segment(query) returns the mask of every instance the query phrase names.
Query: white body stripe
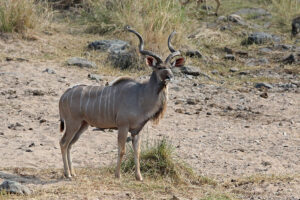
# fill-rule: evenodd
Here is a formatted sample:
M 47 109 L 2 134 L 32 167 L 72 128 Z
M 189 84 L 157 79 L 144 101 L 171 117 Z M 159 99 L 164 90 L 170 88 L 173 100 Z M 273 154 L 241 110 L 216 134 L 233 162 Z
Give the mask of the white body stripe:
M 78 87 L 74 89 L 72 88 L 73 89 L 71 94 L 70 107 L 71 109 L 73 97 L 74 92 L 80 87 Z M 75 86 L 74 85 L 74 87 L 75 87 Z
M 101 108 L 102 96 L 103 92 L 104 94 L 105 87 L 104 87 L 101 92 L 99 99 L 100 99 L 99 102 L 99 110 L 98 110 L 100 118 L 101 120 Z
M 114 121 L 115 111 L 115 102 L 116 92 L 117 88 L 114 88 L 113 92 L 113 96 L 112 107 L 112 117 Z
M 110 118 L 110 113 L 109 112 L 110 106 L 111 102 L 110 104 L 111 92 L 111 86 L 109 86 L 109 89 L 108 94 L 106 100 L 106 108 L 105 112 L 106 118 L 108 121 Z
M 85 113 L 87 113 L 88 106 L 90 99 L 90 95 L 91 91 L 93 88 L 93 86 L 91 86 L 89 90 L 87 104 L 86 102 L 85 111 L 84 109 Z
M 79 110 L 80 108 L 80 114 L 81 112 L 82 104 L 82 100 L 85 87 L 84 89 L 83 87 L 80 97 L 80 105 Z

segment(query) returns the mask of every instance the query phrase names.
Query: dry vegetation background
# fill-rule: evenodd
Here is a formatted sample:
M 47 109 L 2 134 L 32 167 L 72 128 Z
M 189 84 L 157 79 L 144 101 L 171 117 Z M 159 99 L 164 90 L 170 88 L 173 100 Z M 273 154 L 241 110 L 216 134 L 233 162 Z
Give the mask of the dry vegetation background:
M 287 65 L 277 62 L 285 55 L 279 52 L 268 55 L 270 62 L 267 66 L 246 66 L 242 58 L 235 61 L 223 59 L 225 47 L 247 53 L 253 57 L 257 57 L 259 45 L 241 45 L 249 33 L 254 30 L 265 31 L 280 36 L 284 44 L 295 45 L 299 47 L 299 41 L 290 38 L 291 24 L 292 19 L 300 14 L 300 2 L 296 0 L 222 0 L 219 14 L 226 16 L 242 8 L 263 8 L 271 13 L 272 17 L 267 19 L 270 24 L 267 28 L 263 27 L 266 21 L 251 15 L 245 16 L 248 23 L 260 25 L 256 28 L 234 25 L 230 30 L 222 31 L 217 27 L 216 16 L 207 15 L 206 9 L 196 9 L 196 3 L 191 3 L 182 8 L 178 0 L 81 0 L 6 0 L 0 2 L 0 67 L 11 59 L 18 63 L 18 58 L 22 58 L 21 65 L 24 60 L 29 63 L 46 63 L 61 64 L 62 71 L 66 67 L 64 63 L 68 58 L 76 56 L 83 57 L 95 62 L 98 67 L 94 72 L 113 78 L 124 74 L 135 77 L 143 76 L 150 73 L 148 69 L 143 70 L 131 69 L 121 71 L 112 67 L 107 63 L 104 55 L 93 51 L 86 53 L 86 47 L 88 42 L 101 39 L 120 39 L 131 42 L 136 47 L 137 42 L 135 37 L 123 31 L 124 25 L 130 25 L 143 35 L 146 44 L 146 48 L 164 55 L 168 53 L 166 38 L 175 29 L 177 34 L 173 44 L 180 49 L 197 49 L 204 55 L 204 59 L 188 59 L 187 63 L 196 66 L 204 73 L 209 75 L 210 79 L 196 79 L 194 84 L 211 84 L 235 91 L 241 91 L 257 82 L 266 82 L 274 84 L 289 82 L 282 76 L 271 77 L 267 75 L 251 76 L 252 72 L 268 71 L 286 74 L 292 74 L 299 82 L 300 64 L 294 63 Z M 299 184 L 299 174 L 256 174 L 231 180 L 230 174 L 224 175 L 226 179 L 204 176 L 195 172 L 193 167 L 183 161 L 167 140 L 153 140 L 149 139 L 143 149 L 142 156 L 144 160 L 142 172 L 147 177 L 143 183 L 136 182 L 133 178 L 133 159 L 129 149 L 127 159 L 122 166 L 124 176 L 121 181 L 113 179 L 112 170 L 110 165 L 100 168 L 84 168 L 76 169 L 79 177 L 70 182 L 62 182 L 62 169 L 52 168 L 42 169 L 15 167 L 5 167 L 5 163 L 0 163 L 0 171 L 6 171 L 24 178 L 40 179 L 40 187 L 29 196 L 10 195 L 5 192 L 0 193 L 0 199 L 97 199 L 97 194 L 99 199 L 181 199 L 178 195 L 188 198 L 205 199 L 251 199 L 251 194 L 247 193 L 247 184 L 259 185 L 264 183 L 281 184 L 289 188 L 288 182 L 295 182 Z M 250 75 L 240 76 L 231 73 L 230 68 L 236 68 L 241 71 L 250 71 Z M 300 193 L 295 192 L 293 198 L 278 195 L 280 199 L 300 199 Z M 276 199 L 276 195 L 270 195 L 261 199 Z M 299 95 L 290 97 L 295 101 L 299 101 Z M 208 1 L 209 6 L 215 6 L 213 0 Z M 4 108 L 4 102 L 0 102 L 0 109 Z M 5 46 L 11 50 L 5 52 Z M 218 74 L 212 73 L 216 69 Z M 2 86 L 6 82 L 2 79 Z M 0 143 L 4 141 L 0 136 Z M 234 185 L 239 188 L 233 190 Z M 103 191 L 99 195 L 96 191 Z M 3 91 L 10 88 L 1 88 Z M 259 199 L 259 194 L 254 197 Z

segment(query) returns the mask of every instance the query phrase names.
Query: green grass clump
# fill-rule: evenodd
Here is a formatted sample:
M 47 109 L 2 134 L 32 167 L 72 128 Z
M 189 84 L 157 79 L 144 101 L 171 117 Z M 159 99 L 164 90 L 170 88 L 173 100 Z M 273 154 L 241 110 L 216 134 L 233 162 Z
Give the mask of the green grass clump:
M 148 145 L 142 148 L 140 156 L 141 173 L 146 176 L 155 179 L 163 178 L 164 180 L 168 180 L 174 183 L 189 183 L 199 185 L 204 184 L 208 184 L 215 185 L 214 181 L 210 179 L 196 175 L 193 170 L 184 163 L 180 162 L 174 158 L 174 149 L 171 144 L 168 143 L 166 139 L 162 139 L 153 145 Z M 125 159 L 122 164 L 121 168 L 124 173 L 128 173 L 133 174 L 135 171 L 134 156 L 134 152 L 131 147 Z
M 49 16 L 48 8 L 45 4 L 37 3 L 33 0 L 20 1 L 18 0 L 6 0 L 4 1 L 0 1 L 0 32 L 12 32 L 23 33 L 29 29 L 32 29 L 39 26 L 49 22 L 45 18 Z

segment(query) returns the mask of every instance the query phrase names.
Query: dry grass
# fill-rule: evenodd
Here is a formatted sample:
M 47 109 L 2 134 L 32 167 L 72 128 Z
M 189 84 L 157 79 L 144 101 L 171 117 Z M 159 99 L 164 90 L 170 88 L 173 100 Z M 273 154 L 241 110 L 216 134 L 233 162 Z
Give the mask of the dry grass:
M 45 3 L 37 3 L 33 0 L 21 1 L 10 0 L 0 1 L 0 32 L 12 32 L 23 33 L 30 29 L 37 28 L 35 27 L 40 27 L 46 24 L 49 24 L 50 19 L 52 14 L 49 9 Z
M 158 199 L 165 198 L 169 199 L 174 196 L 178 197 L 204 199 L 217 199 L 221 200 L 228 199 L 234 199 L 232 194 L 223 191 L 222 187 L 213 187 L 210 185 L 202 185 L 200 186 L 188 184 L 177 184 L 175 185 L 162 179 L 147 178 L 142 182 L 135 181 L 134 177 L 130 174 L 123 174 L 120 180 L 115 179 L 111 168 L 84 168 L 76 169 L 77 177 L 71 181 L 63 178 L 61 170 L 53 169 L 44 169 L 40 170 L 27 168 L 20 168 L 16 169 L 0 169 L 3 171 L 15 174 L 20 177 L 24 178 L 28 177 L 27 182 L 36 182 L 33 184 L 27 184 L 33 192 L 30 196 L 24 196 L 14 195 L 3 192 L 0 195 L 0 199 L 81 199 L 125 199 L 129 198 L 138 199 Z
M 107 1 L 103 0 L 101 1 L 95 1 L 92 5 L 89 12 L 85 12 L 83 23 L 88 25 L 87 32 L 94 33 L 105 34 L 107 33 L 120 35 L 118 36 L 128 38 L 128 33 L 122 33 L 124 26 L 129 25 L 141 33 L 145 41 L 147 49 L 153 50 L 159 53 L 167 53 L 167 37 L 173 30 L 177 30 L 176 42 L 180 41 L 177 47 L 187 43 L 185 35 L 190 28 L 191 19 L 186 19 L 185 12 L 177 1 L 173 0 L 169 1 L 159 0 L 150 1 L 144 0 L 139 1 L 131 0 L 125 0 L 121 2 L 114 0 Z M 135 39 L 131 39 L 136 42 L 138 41 L 135 36 L 131 35 L 129 36 Z

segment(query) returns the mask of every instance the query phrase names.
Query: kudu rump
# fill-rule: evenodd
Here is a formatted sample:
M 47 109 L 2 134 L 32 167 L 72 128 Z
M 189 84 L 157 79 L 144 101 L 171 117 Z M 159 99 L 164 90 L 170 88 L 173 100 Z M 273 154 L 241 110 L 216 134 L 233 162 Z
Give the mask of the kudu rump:
M 150 79 L 144 83 L 140 83 L 130 78 L 120 77 L 107 86 L 94 86 L 78 85 L 68 89 L 60 98 L 59 105 L 60 118 L 61 122 L 60 127 L 61 131 L 66 130 L 60 141 L 61 150 L 64 167 L 64 175 L 69 178 L 75 175 L 70 152 L 72 146 L 79 138 L 82 133 L 87 129 L 89 125 L 103 129 L 114 128 L 118 128 L 118 155 L 115 173 L 116 178 L 120 178 L 120 170 L 122 158 L 125 153 L 125 145 L 128 133 L 131 133 L 134 152 L 135 170 L 135 175 L 137 180 L 142 180 L 140 169 L 139 157 L 140 151 L 140 137 L 139 133 L 149 120 L 159 120 L 162 116 L 166 107 L 167 97 L 167 84 L 173 76 L 171 69 L 173 67 L 179 67 L 183 66 L 185 61 L 183 57 L 172 59 L 182 54 L 171 46 L 171 40 L 175 32 L 170 33 L 168 40 L 168 46 L 171 53 L 164 61 L 155 53 L 143 49 L 144 43 L 142 36 L 137 32 L 129 27 L 124 28 L 135 34 L 139 40 L 139 52 L 146 57 L 146 62 L 153 70 Z

